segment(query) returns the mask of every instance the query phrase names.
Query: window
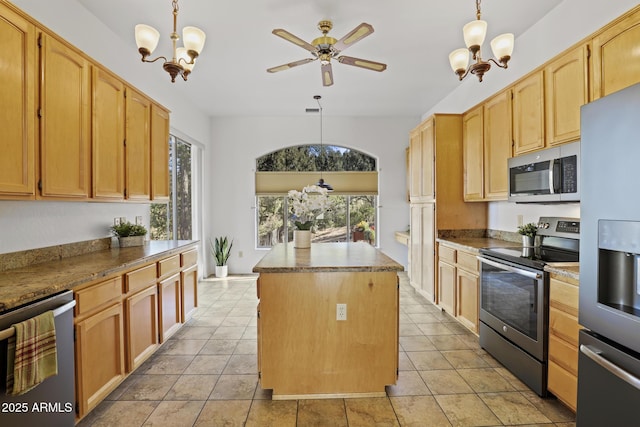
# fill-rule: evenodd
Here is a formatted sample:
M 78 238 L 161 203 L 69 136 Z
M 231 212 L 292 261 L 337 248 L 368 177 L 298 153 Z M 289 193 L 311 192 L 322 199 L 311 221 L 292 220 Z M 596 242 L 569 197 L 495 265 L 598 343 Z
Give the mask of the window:
M 192 145 L 170 134 L 169 145 L 170 152 L 169 161 L 170 197 L 168 202 L 162 203 L 151 203 L 150 208 L 150 236 L 152 240 L 192 240 Z
M 316 223 L 312 242 L 340 242 L 365 240 L 376 246 L 377 200 L 377 184 L 376 159 L 361 152 L 344 147 L 334 146 L 324 146 L 322 153 L 320 145 L 302 145 L 287 148 L 268 154 L 257 159 L 256 188 L 256 196 L 257 248 L 268 248 L 278 243 L 293 241 L 294 226 L 289 219 L 289 209 L 286 194 L 288 190 L 313 183 L 322 176 L 336 188 L 329 196 L 332 206 Z

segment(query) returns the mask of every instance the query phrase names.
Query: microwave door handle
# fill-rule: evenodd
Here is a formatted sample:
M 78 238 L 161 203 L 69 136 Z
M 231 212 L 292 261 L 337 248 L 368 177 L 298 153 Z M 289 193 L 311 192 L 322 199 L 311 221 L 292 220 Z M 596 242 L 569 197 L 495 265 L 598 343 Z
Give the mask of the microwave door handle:
M 542 274 L 521 269 L 517 268 L 504 264 L 496 262 L 480 256 L 476 258 L 482 262 L 495 267 L 522 275 L 530 278 L 537 279 L 542 279 Z
M 561 184 L 562 166 L 561 159 L 554 159 L 550 161 L 549 174 L 549 178 L 550 194 L 555 194 L 561 192 Z

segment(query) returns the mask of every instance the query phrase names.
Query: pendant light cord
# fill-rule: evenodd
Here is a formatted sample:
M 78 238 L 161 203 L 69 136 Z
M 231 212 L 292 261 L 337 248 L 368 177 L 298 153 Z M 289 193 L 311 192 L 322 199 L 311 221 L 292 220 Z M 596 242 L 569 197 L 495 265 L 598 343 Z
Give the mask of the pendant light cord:
M 317 102 L 319 107 L 320 117 L 320 139 L 321 147 L 320 145 L 321 155 L 321 162 L 324 161 L 323 139 L 323 110 L 322 106 L 320 102 L 321 96 L 319 95 L 315 95 L 314 98 Z M 320 176 L 321 180 L 323 177 L 322 173 L 323 171 L 322 162 L 321 164 L 321 169 L 320 167 L 321 177 Z

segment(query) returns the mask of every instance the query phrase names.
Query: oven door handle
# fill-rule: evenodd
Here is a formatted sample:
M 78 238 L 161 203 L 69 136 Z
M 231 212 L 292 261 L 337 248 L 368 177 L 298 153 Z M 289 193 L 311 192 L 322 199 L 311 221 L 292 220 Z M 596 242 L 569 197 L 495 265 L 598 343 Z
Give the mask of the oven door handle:
M 536 279 L 540 279 L 543 277 L 542 274 L 534 272 L 513 267 L 512 266 L 493 261 L 483 257 L 477 255 L 477 259 L 482 262 L 500 269 L 506 270 L 528 277 Z
M 638 390 L 640 390 L 640 378 L 628 372 L 610 361 L 601 355 L 601 351 L 597 349 L 593 349 L 586 345 L 582 344 L 580 346 L 580 351 L 600 366 Z

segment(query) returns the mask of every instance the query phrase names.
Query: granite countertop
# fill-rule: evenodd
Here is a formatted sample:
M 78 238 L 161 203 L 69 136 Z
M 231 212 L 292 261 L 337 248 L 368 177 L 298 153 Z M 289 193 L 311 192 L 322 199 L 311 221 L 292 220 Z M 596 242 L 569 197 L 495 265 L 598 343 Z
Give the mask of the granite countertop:
M 262 273 L 324 272 L 337 272 L 346 271 L 357 272 L 361 271 L 366 272 L 403 271 L 404 267 L 366 242 L 350 242 L 348 243 L 312 243 L 310 249 L 297 249 L 293 247 L 293 243 L 279 244 L 272 248 L 253 269 L 253 272 Z
M 516 242 L 503 240 L 489 237 L 448 237 L 444 238 L 437 238 L 436 241 L 438 242 L 447 244 L 458 249 L 477 253 L 482 248 L 509 247 L 519 247 L 522 245 Z
M 579 281 L 579 263 L 550 263 L 544 266 L 545 271 L 555 274 L 559 276 L 566 277 Z
M 70 289 L 91 281 L 119 273 L 182 251 L 190 246 L 194 246 L 198 241 L 151 241 L 147 245 L 136 247 L 121 248 L 117 247 L 107 250 L 103 250 L 80 255 L 7 270 L 0 273 L 0 313 L 62 291 Z

